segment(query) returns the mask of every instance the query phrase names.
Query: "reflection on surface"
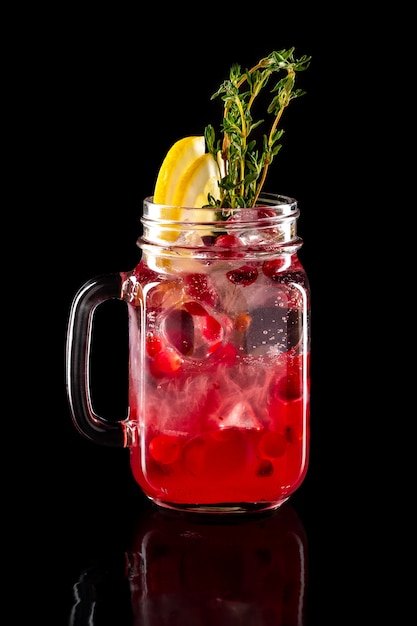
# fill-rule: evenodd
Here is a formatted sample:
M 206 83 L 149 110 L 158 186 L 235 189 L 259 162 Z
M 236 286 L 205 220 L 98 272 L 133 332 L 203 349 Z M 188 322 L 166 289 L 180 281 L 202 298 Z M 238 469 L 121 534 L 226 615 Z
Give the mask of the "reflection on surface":
M 74 603 L 70 626 L 113 624 L 118 610 L 117 625 L 130 624 L 137 626 L 305 626 L 307 579 L 307 543 L 304 529 L 294 509 L 287 502 L 278 511 L 263 516 L 225 520 L 183 516 L 154 508 L 142 512 L 135 527 L 129 550 L 117 557 L 112 563 L 83 572 L 74 586 Z

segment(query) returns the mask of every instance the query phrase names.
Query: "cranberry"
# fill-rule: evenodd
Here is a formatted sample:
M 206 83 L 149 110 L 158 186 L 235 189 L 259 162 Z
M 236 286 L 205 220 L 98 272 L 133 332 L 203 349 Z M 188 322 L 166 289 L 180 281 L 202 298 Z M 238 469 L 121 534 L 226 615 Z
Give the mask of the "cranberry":
M 288 425 L 285 430 L 285 436 L 288 443 L 292 444 L 302 440 L 302 433 L 301 429 L 291 426 Z
M 146 352 L 148 356 L 153 357 L 159 352 L 160 352 L 162 348 L 162 344 L 161 340 L 151 333 L 149 333 L 146 338 Z
M 258 209 L 258 218 L 261 219 L 268 218 L 272 218 L 276 216 L 276 212 L 272 209 L 268 209 L 264 207 Z
M 218 236 L 215 242 L 215 246 L 218 247 L 232 248 L 241 246 L 241 242 L 239 238 L 235 235 L 227 234 L 223 235 Z
M 267 459 L 262 459 L 264 460 L 261 460 L 257 471 L 257 475 L 260 477 L 268 477 L 272 475 L 274 471 L 274 467 L 271 461 Z
M 303 393 L 303 383 L 301 371 L 298 373 L 288 373 L 287 376 L 280 378 L 276 384 L 274 391 L 275 394 L 284 401 L 289 402 L 293 400 L 297 400 L 301 398 Z
M 222 258 L 234 257 L 238 256 L 242 256 L 242 253 L 239 253 L 235 250 L 238 248 L 242 248 L 242 243 L 240 239 L 236 235 L 226 234 L 218 236 L 215 242 L 215 247 L 222 248 L 222 250 L 218 252 L 218 256 Z
M 307 282 L 305 274 L 302 270 L 296 270 L 294 271 L 286 271 L 281 273 L 277 273 L 271 277 L 273 281 L 283 284 L 288 285 L 295 283 L 305 287 Z
M 192 302 L 185 302 L 183 306 L 191 315 L 198 316 L 206 316 L 207 312 L 205 308 L 200 304 L 197 302 L 190 301 Z
M 181 444 L 178 437 L 170 435 L 161 434 L 152 439 L 149 445 L 149 451 L 154 460 L 160 463 L 166 464 L 170 464 L 176 461 L 180 457 L 181 449 Z
M 205 246 L 210 246 L 214 245 L 215 241 L 215 237 L 212 235 L 207 235 L 202 237 L 202 240 Z
M 238 285 L 247 286 L 255 282 L 258 276 L 258 271 L 256 268 L 246 265 L 234 270 L 230 271 L 226 273 L 228 280 L 234 284 Z
M 171 347 L 167 346 L 159 351 L 150 361 L 149 368 L 153 376 L 157 378 L 161 378 L 164 376 L 174 376 L 180 371 L 182 360 L 178 353 Z
M 134 275 L 139 282 L 143 285 L 157 280 L 159 276 L 157 273 L 149 268 L 144 261 L 140 261 L 138 265 L 134 268 Z
M 236 361 L 237 355 L 237 350 L 231 343 L 222 344 L 222 342 L 218 342 L 211 347 L 208 352 L 208 355 L 213 355 L 216 359 L 216 364 L 221 363 L 228 365 L 234 365 Z
M 204 320 L 204 325 L 202 331 L 203 336 L 209 341 L 212 342 L 220 339 L 222 331 L 221 325 L 213 316 L 207 315 Z
M 210 306 L 214 306 L 217 300 L 217 294 L 207 275 L 203 274 L 194 273 L 186 276 L 184 283 L 184 289 L 187 295 L 192 298 L 200 301 Z
M 284 258 L 279 258 L 273 260 L 265 261 L 262 266 L 262 270 L 263 274 L 269 278 L 274 278 L 276 274 L 280 272 L 283 267 L 285 266 L 285 262 Z

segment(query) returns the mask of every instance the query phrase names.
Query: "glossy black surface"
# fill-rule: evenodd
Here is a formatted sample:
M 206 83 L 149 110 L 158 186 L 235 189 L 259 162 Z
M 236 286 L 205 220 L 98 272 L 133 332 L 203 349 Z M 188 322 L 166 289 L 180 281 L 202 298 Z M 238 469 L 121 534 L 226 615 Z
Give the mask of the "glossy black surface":
M 73 602 L 70 623 L 79 624 L 87 615 L 98 623 L 111 613 L 114 620 L 128 618 L 135 624 L 194 624 L 230 625 L 235 624 L 305 624 L 308 578 L 308 552 L 305 531 L 294 510 L 289 505 L 283 507 L 277 514 L 236 520 L 203 520 L 199 517 L 181 516 L 145 507 L 134 522 L 128 547 L 123 553 L 107 554 L 107 560 L 95 559 L 81 573 L 73 588 Z

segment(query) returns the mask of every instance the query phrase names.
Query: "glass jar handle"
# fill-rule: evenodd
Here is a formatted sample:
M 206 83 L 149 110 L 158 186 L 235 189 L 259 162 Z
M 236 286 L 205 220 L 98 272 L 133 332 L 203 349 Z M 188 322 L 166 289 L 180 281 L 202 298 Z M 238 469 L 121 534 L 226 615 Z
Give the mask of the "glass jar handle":
M 101 444 L 116 447 L 126 447 L 126 432 L 124 420 L 110 421 L 94 412 L 91 396 L 90 380 L 91 348 L 94 315 L 98 306 L 108 300 L 114 298 L 121 299 L 121 274 L 104 274 L 91 279 L 82 286 L 73 299 L 67 329 L 66 360 L 66 381 L 67 393 L 73 422 L 79 432 L 88 439 Z

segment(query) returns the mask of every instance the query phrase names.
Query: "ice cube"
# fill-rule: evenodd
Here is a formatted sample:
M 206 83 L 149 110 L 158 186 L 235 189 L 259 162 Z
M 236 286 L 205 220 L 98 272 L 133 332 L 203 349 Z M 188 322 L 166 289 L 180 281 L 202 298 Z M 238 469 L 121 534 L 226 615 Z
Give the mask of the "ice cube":
M 243 400 L 240 400 L 235 403 L 233 402 L 229 403 L 225 410 L 220 412 L 218 417 L 220 429 L 236 427 L 235 428 L 255 429 L 258 430 L 263 427 L 257 418 L 251 406 Z

